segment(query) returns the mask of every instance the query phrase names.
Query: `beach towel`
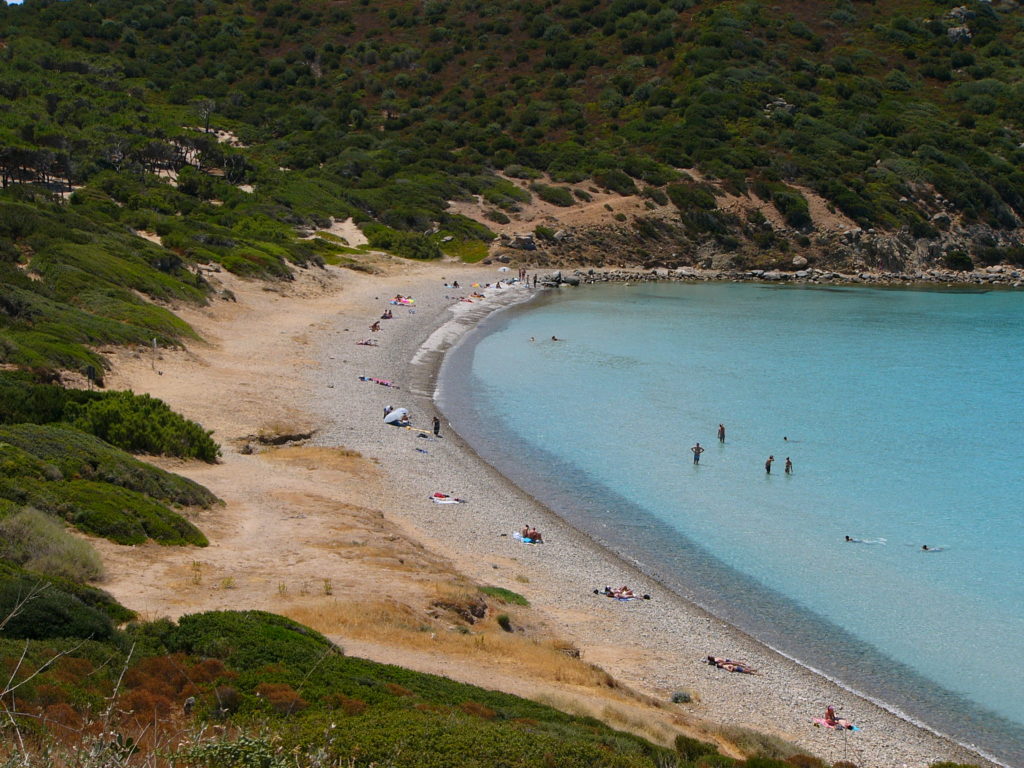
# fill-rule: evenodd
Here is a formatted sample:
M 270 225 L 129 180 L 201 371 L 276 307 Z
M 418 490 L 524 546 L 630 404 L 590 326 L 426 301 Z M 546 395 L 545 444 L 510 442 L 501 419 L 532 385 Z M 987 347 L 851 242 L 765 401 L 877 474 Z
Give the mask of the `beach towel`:
M 436 504 L 457 504 L 466 503 L 466 501 L 461 499 L 455 498 L 443 498 L 431 497 L 431 500 Z
M 541 540 L 535 540 L 527 537 L 523 537 L 521 533 L 517 531 L 512 534 L 513 538 L 523 543 L 529 544 L 540 543 L 544 542 Z
M 367 381 L 376 383 L 380 385 L 392 388 L 401 388 L 389 380 L 380 379 L 375 377 L 359 376 L 358 379 L 362 381 Z
M 851 724 L 847 723 L 847 721 L 841 720 L 833 724 L 828 723 L 824 718 L 818 717 L 812 719 L 812 723 L 817 727 L 824 727 L 831 730 L 844 730 L 857 731 L 861 730 L 860 728 Z

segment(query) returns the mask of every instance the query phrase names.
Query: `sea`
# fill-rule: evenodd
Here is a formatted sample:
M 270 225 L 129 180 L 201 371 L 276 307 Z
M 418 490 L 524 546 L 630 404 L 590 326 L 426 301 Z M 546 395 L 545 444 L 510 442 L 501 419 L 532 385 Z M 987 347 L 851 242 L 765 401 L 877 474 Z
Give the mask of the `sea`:
M 782 653 L 905 716 L 1010 765 L 1024 767 L 1024 292 L 787 286 L 746 283 L 636 283 L 553 290 L 487 318 L 447 355 L 439 380 L 437 403 L 453 426 L 484 458 L 579 529 L 630 560 L 664 585 Z M 696 466 L 691 448 L 699 442 L 705 450 Z

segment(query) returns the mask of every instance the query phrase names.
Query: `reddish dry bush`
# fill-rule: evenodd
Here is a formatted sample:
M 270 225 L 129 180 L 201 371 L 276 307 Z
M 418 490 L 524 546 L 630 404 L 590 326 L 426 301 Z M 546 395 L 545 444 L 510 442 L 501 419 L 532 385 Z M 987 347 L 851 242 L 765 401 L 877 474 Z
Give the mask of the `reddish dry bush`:
M 119 708 L 127 714 L 128 718 L 139 723 L 144 723 L 168 717 L 174 706 L 172 700 L 165 696 L 153 692 L 144 688 L 138 688 L 126 692 L 119 700 Z
M 88 659 L 65 656 L 58 660 L 53 669 L 53 677 L 60 682 L 74 685 L 80 683 L 84 678 L 93 673 L 94 667 Z
M 193 683 L 213 682 L 215 680 L 223 678 L 232 678 L 237 676 L 233 673 L 228 672 L 221 661 L 216 659 L 206 659 L 195 664 L 190 670 L 189 675 Z
M 398 696 L 413 696 L 414 692 L 411 690 L 395 683 L 388 683 L 384 686 L 391 694 Z
M 290 685 L 281 683 L 261 683 L 256 689 L 256 694 L 264 699 L 277 714 L 288 715 L 304 710 L 308 705 Z
M 347 715 L 357 715 L 363 712 L 367 708 L 367 704 L 363 701 L 358 699 L 349 697 L 339 693 L 333 693 L 326 696 L 323 701 L 326 706 L 332 709 L 340 710 Z
M 76 730 L 81 728 L 83 720 L 81 714 L 68 704 L 63 702 L 47 705 L 42 714 L 42 719 L 47 728 L 51 729 L 54 725 Z
M 125 685 L 130 688 L 144 688 L 168 697 L 175 697 L 189 681 L 185 666 L 186 662 L 185 657 L 179 654 L 174 655 L 150 657 L 142 660 L 125 674 Z
M 37 686 L 34 692 L 34 699 L 35 703 L 41 706 L 46 706 L 66 702 L 68 698 L 64 690 L 60 687 L 44 683 Z
M 461 710 L 467 714 L 489 720 L 494 719 L 498 715 L 496 711 L 484 705 L 474 701 L 469 700 L 464 702 L 459 705 Z

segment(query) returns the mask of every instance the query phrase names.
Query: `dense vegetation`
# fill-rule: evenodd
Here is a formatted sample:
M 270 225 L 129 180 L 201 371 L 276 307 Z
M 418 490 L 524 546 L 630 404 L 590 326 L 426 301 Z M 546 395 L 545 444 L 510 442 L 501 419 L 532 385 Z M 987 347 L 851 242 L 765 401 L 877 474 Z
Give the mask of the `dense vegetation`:
M 30 0 L 0 9 L 0 361 L 49 370 L 75 369 L 101 382 L 105 344 L 177 344 L 193 334 L 168 308 L 211 299 L 204 268 L 286 280 L 293 269 L 346 259 L 354 251 L 334 237 L 299 238 L 336 218 L 355 217 L 374 246 L 416 259 L 448 253 L 479 259 L 492 235 L 485 225 L 446 210 L 448 201 L 479 196 L 487 221 L 502 223 L 531 195 L 558 207 L 578 206 L 595 186 L 678 206 L 677 231 L 637 216 L 630 224 L 638 240 L 671 237 L 682 252 L 708 242 L 725 252 L 748 247 L 767 254 L 815 246 L 806 189 L 865 228 L 900 234 L 906 251 L 923 238 L 934 261 L 956 269 L 1024 259 L 1019 224 L 1024 213 L 1022 20 L 1015 3 L 952 0 L 788 2 L 768 5 L 748 0 L 519 0 L 511 3 L 369 0 L 215 0 L 150 5 L 120 0 Z M 763 216 L 746 220 L 714 208 L 723 192 L 754 196 L 776 209 L 792 233 L 767 232 Z M 709 184 L 695 184 L 682 170 L 695 167 Z M 494 174 L 531 180 L 530 192 Z M 952 228 L 965 233 L 955 246 L 942 236 Z
M 6 735 L 0 754 L 18 751 L 17 729 L 28 749 L 57 760 L 77 752 L 76 766 L 141 765 L 156 752 L 183 767 L 226 766 L 270 768 L 355 765 L 386 765 L 413 768 L 466 767 L 669 768 L 744 766 L 742 762 L 719 755 L 713 745 L 681 736 L 672 750 L 614 730 L 593 719 L 569 715 L 541 704 L 429 675 L 349 657 L 318 633 L 281 617 L 250 611 L 205 613 L 183 617 L 176 625 L 166 620 L 129 627 L 127 631 L 87 642 L 50 638 L 27 644 L 0 638 L 0 663 L 15 671 L 1 699 L 16 715 L 0 724 Z M 757 756 L 744 763 L 751 768 L 825 768 L 822 762 L 803 755 L 788 762 Z
M 64 423 L 100 438 L 114 446 L 129 452 L 199 459 L 213 463 L 221 452 L 207 431 L 173 411 L 164 402 L 146 395 L 135 395 L 129 392 L 104 392 L 70 389 L 51 384 L 38 384 L 28 375 L 11 372 L 0 372 L 0 425 L 24 423 L 43 424 Z
M 167 505 L 210 506 L 217 499 L 201 485 L 147 464 L 93 436 L 66 427 L 20 424 L 0 427 L 0 499 L 53 514 L 86 532 L 124 544 L 136 544 L 152 539 L 167 544 L 207 544 L 206 539 L 199 530 Z
M 594 178 L 618 192 L 673 181 L 675 168 L 695 166 L 743 190 L 750 179 L 806 182 L 865 225 L 891 226 L 923 220 L 913 196 L 918 184 L 932 185 L 968 218 L 1013 227 L 1022 208 L 1020 16 L 991 2 L 779 3 L 661 0 L 478 2 L 287 2 L 210 0 L 159 7 L 118 0 L 61 2 L 30 0 L 21 8 L 6 8 L 5 96 L 20 107 L 5 115 L 4 183 L 35 175 L 65 186 L 90 180 L 98 188 L 81 200 L 92 211 L 114 199 L 135 210 L 118 217 L 139 226 L 160 223 L 183 207 L 237 237 L 242 220 L 260 231 L 270 218 L 292 224 L 332 215 L 353 215 L 401 230 L 422 231 L 443 217 L 444 200 L 492 189 L 491 169 L 542 171 L 565 183 Z M 147 181 L 146 172 L 182 171 L 177 191 Z M 201 130 L 208 126 L 232 128 L 243 146 L 221 143 Z M 193 231 L 178 228 L 184 248 L 203 250 Z M 225 204 L 220 212 L 204 210 L 203 202 L 217 197 Z M 233 186 L 249 182 L 266 191 L 250 195 Z

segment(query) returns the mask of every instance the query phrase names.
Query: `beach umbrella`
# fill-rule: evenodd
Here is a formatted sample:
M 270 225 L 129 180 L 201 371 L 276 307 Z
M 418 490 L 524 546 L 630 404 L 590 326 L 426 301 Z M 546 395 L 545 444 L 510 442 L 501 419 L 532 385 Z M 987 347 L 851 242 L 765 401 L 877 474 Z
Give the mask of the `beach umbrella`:
M 501 266 L 498 271 L 501 272 L 509 272 L 510 268 L 506 266 Z

